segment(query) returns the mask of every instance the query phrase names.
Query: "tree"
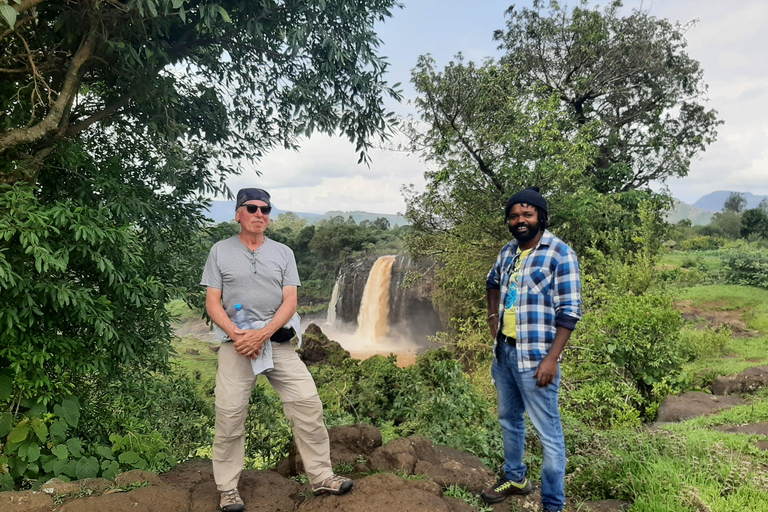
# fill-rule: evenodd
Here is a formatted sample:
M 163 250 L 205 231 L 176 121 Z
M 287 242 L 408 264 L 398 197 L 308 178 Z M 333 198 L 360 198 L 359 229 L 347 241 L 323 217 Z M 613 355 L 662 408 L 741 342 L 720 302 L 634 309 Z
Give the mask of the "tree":
M 602 10 L 588 8 L 585 2 L 570 9 L 555 1 L 535 0 L 532 8 L 515 9 L 514 4 L 508 11 L 507 31 L 497 31 L 495 36 L 507 50 L 502 62 L 516 71 L 514 77 L 519 85 L 542 97 L 557 97 L 561 106 L 579 126 L 599 121 L 594 141 L 600 151 L 588 170 L 597 191 L 604 192 L 625 191 L 643 187 L 652 181 L 687 176 L 691 159 L 715 139 L 718 122 L 715 110 L 706 109 L 706 86 L 700 64 L 686 54 L 685 27 L 636 9 L 628 16 L 620 16 L 621 2 L 613 1 Z
M 756 236 L 766 240 L 768 240 L 768 213 L 764 210 L 760 208 L 755 208 L 744 211 L 741 217 L 741 238 L 748 238 L 752 236 Z
M 765 198 L 761 200 L 758 206 L 758 208 L 762 210 L 767 213 L 768 213 L 768 199 L 765 199 Z
M 1 182 L 35 181 L 42 164 L 61 141 L 71 140 L 92 126 L 118 117 L 131 120 L 135 127 L 169 139 L 188 138 L 219 146 L 228 158 L 257 157 L 277 144 L 294 147 L 297 135 L 340 130 L 364 152 L 371 136 L 382 132 L 391 115 L 383 109 L 382 95 L 398 95 L 381 79 L 387 64 L 375 53 L 379 42 L 372 28 L 374 21 L 389 16 L 395 0 L 360 3 L 344 0 L 290 0 L 278 3 L 231 0 L 140 0 L 133 2 L 52 2 L 44 0 L 26 0 L 4 6 L 3 17 L 10 27 L 0 32 L 0 95 L 3 115 L 0 125 Z
M 0 289 L 0 374 L 13 382 L 12 401 L 28 396 L 45 400 L 75 390 L 83 379 L 108 378 L 118 372 L 164 368 L 172 334 L 164 303 L 198 286 L 200 266 L 191 263 L 210 241 L 196 235 L 203 224 L 204 193 L 227 193 L 224 179 L 239 158 L 256 158 L 276 145 L 294 147 L 300 134 L 341 131 L 364 153 L 371 135 L 384 133 L 392 116 L 383 110 L 382 95 L 395 93 L 382 79 L 386 65 L 376 50 L 379 42 L 372 28 L 374 21 L 388 16 L 395 1 L 297 0 L 276 3 L 235 0 L 140 0 L 129 2 L 58 2 L 28 0 L 3 6 L 0 12 L 10 28 L 0 28 Z
M 730 212 L 734 213 L 739 214 L 743 211 L 747 203 L 746 197 L 745 199 L 742 193 L 735 192 L 731 192 L 728 197 L 724 203 L 722 212 Z

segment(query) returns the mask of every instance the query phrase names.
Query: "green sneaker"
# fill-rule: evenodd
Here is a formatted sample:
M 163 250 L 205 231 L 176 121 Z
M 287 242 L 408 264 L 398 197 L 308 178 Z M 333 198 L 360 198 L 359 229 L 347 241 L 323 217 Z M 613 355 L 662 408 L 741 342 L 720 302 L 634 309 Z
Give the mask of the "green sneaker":
M 507 496 L 514 495 L 526 495 L 532 492 L 532 486 L 526 477 L 522 482 L 515 482 L 503 476 L 493 486 L 486 489 L 480 495 L 484 502 L 489 504 L 502 502 Z

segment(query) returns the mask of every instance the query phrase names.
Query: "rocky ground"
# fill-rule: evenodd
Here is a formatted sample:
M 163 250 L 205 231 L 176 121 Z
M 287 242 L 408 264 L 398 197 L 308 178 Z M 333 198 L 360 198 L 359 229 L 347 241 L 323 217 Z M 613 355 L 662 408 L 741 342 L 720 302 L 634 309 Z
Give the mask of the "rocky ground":
M 449 447 L 434 445 L 428 438 L 416 436 L 394 440 L 384 445 L 379 431 L 369 424 L 352 425 L 330 429 L 332 460 L 334 465 L 349 468 L 349 476 L 355 480 L 355 487 L 348 495 L 314 497 L 309 484 L 302 483 L 303 465 L 295 450 L 273 471 L 243 471 L 239 487 L 248 511 L 296 511 L 311 512 L 333 510 L 341 512 L 468 512 L 475 509 L 462 500 L 445 496 L 445 490 L 452 486 L 458 486 L 476 494 L 495 481 L 494 472 L 473 455 Z M 95 479 L 73 482 L 49 481 L 39 491 L 0 492 L 0 512 L 89 512 L 94 511 L 129 512 L 207 512 L 217 510 L 218 497 L 209 460 L 192 460 L 184 463 L 161 476 L 141 470 L 120 474 L 114 481 Z M 659 409 L 656 426 L 709 414 L 745 403 L 739 396 L 768 385 L 768 366 L 756 366 L 734 376 L 718 378 L 711 386 L 711 393 L 692 392 L 666 399 Z M 310 364 L 335 362 L 350 355 L 338 344 L 327 339 L 317 326 L 308 329 L 302 356 Z M 567 512 L 615 512 L 628 509 L 631 504 L 614 500 L 568 504 Z M 532 495 L 508 500 L 493 507 L 494 512 L 514 510 L 537 511 L 540 503 L 540 489 L 536 486 Z M 768 435 L 768 422 L 714 427 L 724 432 Z M 758 448 L 768 450 L 768 441 L 756 441 Z M 706 318 L 707 323 L 724 323 L 722 318 Z M 702 320 L 701 312 L 685 312 Z M 746 328 L 737 332 L 748 333 Z

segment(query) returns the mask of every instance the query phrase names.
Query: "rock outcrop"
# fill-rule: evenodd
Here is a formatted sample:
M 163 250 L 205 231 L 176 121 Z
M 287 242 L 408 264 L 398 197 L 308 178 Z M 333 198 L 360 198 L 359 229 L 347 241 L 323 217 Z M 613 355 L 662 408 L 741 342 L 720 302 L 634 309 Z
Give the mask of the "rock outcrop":
M 312 323 L 306 329 L 303 334 L 302 341 L 302 347 L 297 351 L 300 357 L 307 366 L 322 364 L 326 364 L 334 366 L 340 366 L 343 360 L 351 357 L 349 352 L 347 351 L 338 343 L 329 339 L 316 324 Z
M 715 395 L 730 395 L 740 393 L 751 393 L 762 387 L 768 386 L 768 366 L 755 366 L 747 369 L 737 375 L 717 378 L 709 387 Z
M 702 392 L 689 392 L 676 396 L 670 396 L 665 398 L 662 402 L 658 410 L 656 421 L 661 423 L 668 422 L 677 422 L 701 416 L 712 414 L 735 406 L 745 404 L 744 400 L 737 397 L 719 396 L 709 394 Z

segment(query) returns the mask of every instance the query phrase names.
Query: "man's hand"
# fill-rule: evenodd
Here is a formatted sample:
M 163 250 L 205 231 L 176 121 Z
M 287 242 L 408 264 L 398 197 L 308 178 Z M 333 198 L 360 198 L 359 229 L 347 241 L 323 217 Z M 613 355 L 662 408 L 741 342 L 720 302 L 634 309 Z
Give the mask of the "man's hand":
M 553 380 L 557 373 L 557 358 L 545 357 L 539 364 L 534 372 L 533 377 L 537 379 L 537 387 L 547 387 Z
M 251 329 L 245 330 L 237 328 L 234 331 L 235 336 L 233 338 L 235 350 L 241 355 L 255 360 L 261 353 L 262 348 L 271 335 L 267 329 Z
M 493 339 L 495 339 L 497 335 L 499 326 L 499 316 L 500 315 L 496 314 L 495 315 L 491 315 L 488 320 L 490 330 L 491 330 L 492 335 Z

